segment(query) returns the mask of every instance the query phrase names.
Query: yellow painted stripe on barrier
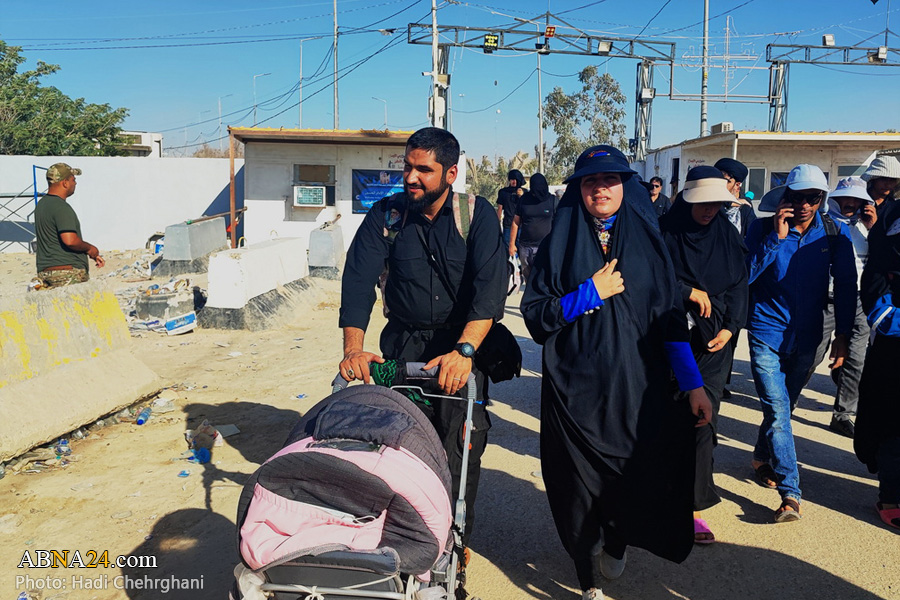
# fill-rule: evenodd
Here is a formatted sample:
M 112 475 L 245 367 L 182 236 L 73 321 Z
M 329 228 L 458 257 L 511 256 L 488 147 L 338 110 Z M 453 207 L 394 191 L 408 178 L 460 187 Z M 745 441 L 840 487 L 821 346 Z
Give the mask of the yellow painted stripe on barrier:
M 0 330 L 0 387 L 39 376 L 61 366 L 90 359 L 127 344 L 130 338 L 125 321 L 117 300 L 112 293 L 96 291 L 81 293 L 74 291 L 52 297 L 42 297 L 38 291 L 17 309 L 0 312 L 0 322 L 4 326 Z

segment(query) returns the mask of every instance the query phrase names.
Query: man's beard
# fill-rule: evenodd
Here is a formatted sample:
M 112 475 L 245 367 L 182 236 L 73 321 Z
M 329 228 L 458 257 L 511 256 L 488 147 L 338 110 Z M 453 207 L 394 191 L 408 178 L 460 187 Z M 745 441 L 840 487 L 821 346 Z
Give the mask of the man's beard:
M 404 188 L 407 195 L 407 206 L 410 211 L 420 214 L 424 212 L 425 208 L 435 203 L 444 193 L 450 186 L 444 177 L 441 182 L 436 190 L 431 191 L 423 190 L 423 196 L 419 199 L 414 199 L 410 194 L 410 189 L 408 185 L 404 183 Z

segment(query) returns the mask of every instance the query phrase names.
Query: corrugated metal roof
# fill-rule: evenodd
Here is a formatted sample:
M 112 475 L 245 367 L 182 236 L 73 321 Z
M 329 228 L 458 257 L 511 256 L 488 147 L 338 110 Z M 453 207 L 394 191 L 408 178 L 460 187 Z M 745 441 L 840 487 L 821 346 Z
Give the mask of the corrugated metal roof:
M 863 132 L 804 131 L 774 132 L 761 130 L 733 130 L 690 139 L 680 142 L 652 149 L 650 153 L 656 152 L 679 146 L 691 146 L 732 143 L 736 137 L 739 142 L 745 141 L 762 140 L 773 141 L 777 140 L 790 141 L 822 141 L 827 140 L 848 142 L 853 141 L 863 142 L 867 141 L 890 142 L 900 142 L 900 132 L 877 132 L 873 131 Z
M 406 141 L 414 131 L 361 130 L 305 129 L 228 127 L 231 134 L 238 140 L 242 142 L 294 142 L 329 143 L 368 145 L 404 145 Z

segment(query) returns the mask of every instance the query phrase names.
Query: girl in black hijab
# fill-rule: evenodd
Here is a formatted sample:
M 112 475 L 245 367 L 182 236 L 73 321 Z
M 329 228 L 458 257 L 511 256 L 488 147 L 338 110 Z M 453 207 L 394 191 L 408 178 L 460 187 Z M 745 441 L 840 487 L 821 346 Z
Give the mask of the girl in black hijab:
M 693 168 L 688 172 L 685 187 L 666 216 L 660 220 L 663 236 L 674 264 L 675 274 L 686 311 L 685 319 L 691 328 L 691 348 L 702 377 L 705 391 L 713 407 L 709 425 L 696 429 L 696 468 L 694 480 L 694 543 L 708 544 L 716 540 L 700 512 L 720 502 L 713 481 L 713 449 L 716 444 L 716 430 L 720 401 L 732 360 L 733 350 L 730 340 L 745 323 L 748 303 L 748 284 L 744 258 L 746 250 L 738 232 L 721 210 L 722 204 L 731 202 L 733 198 L 720 171 L 714 167 L 702 166 Z
M 555 210 L 555 196 L 550 193 L 548 184 L 544 176 L 540 173 L 535 173 L 530 180 L 530 190 L 524 194 L 517 204 L 515 216 L 512 223 L 509 246 L 510 257 L 518 253 L 520 261 L 523 281 L 527 281 L 535 255 L 540 244 L 550 231 Z
M 541 437 L 542 470 L 553 517 L 563 545 L 574 561 L 583 599 L 601 598 L 600 577 L 616 578 L 624 571 L 627 545 L 639 546 L 670 560 L 682 562 L 693 546 L 692 493 L 694 442 L 693 427 L 707 424 L 711 408 L 689 347 L 683 307 L 670 258 L 660 233 L 654 228 L 655 215 L 646 215 L 647 191 L 635 180 L 623 154 L 610 146 L 594 146 L 580 155 L 556 214 L 552 230 L 539 249 L 521 307 L 528 328 L 536 342 L 543 345 Z M 669 386 L 672 368 L 684 393 L 678 401 Z

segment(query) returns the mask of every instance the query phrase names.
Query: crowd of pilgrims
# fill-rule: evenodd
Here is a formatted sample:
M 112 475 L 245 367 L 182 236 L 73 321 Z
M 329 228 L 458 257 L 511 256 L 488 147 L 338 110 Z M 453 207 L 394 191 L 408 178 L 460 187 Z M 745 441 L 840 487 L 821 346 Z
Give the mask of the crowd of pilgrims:
M 841 179 L 832 190 L 819 166 L 798 164 L 783 183 L 760 198 L 756 211 L 743 185 L 749 169 L 731 157 L 690 169 L 673 201 L 662 194 L 663 181 L 655 176 L 645 183 L 616 148 L 597 145 L 582 152 L 562 194 L 551 194 L 545 176 L 535 172 L 527 185 L 522 172 L 509 171 L 509 186 L 498 192 L 498 212 L 510 257 L 518 256 L 523 277 L 522 315 L 534 341 L 543 345 L 541 427 L 542 471 L 555 524 L 575 567 L 584 599 L 601 598 L 600 578 L 616 578 L 624 571 L 628 546 L 639 546 L 672 561 L 684 560 L 694 544 L 715 543 L 715 535 L 701 513 L 720 501 L 712 477 L 720 402 L 727 397 L 738 333 L 744 328 L 750 352 L 750 367 L 761 408 L 760 430 L 749 466 L 759 485 L 773 489 L 781 498 L 771 518 L 780 524 L 802 519 L 802 495 L 790 417 L 802 390 L 826 355 L 837 390 L 830 430 L 853 439 L 856 455 L 880 481 L 875 510 L 885 525 L 900 529 L 900 319 L 896 310 L 900 277 L 900 205 L 894 197 L 900 183 L 900 162 L 890 154 L 876 157 L 861 176 Z

